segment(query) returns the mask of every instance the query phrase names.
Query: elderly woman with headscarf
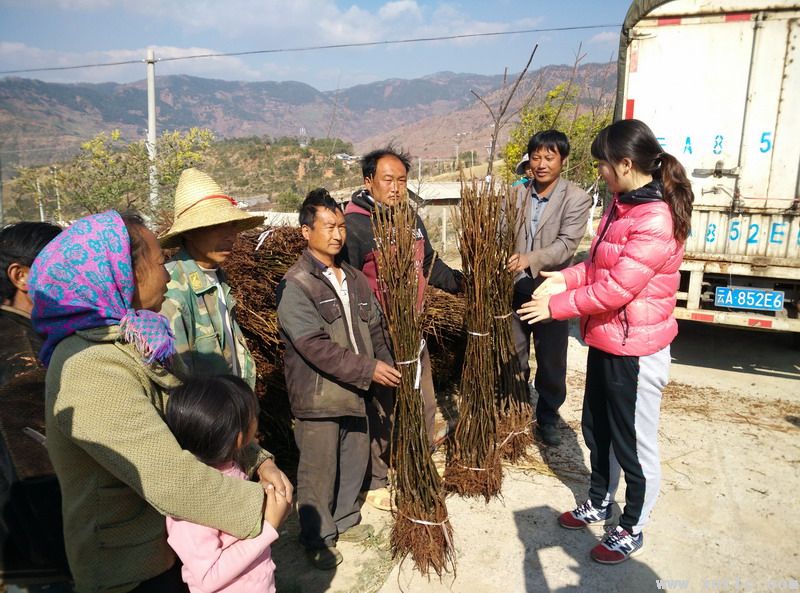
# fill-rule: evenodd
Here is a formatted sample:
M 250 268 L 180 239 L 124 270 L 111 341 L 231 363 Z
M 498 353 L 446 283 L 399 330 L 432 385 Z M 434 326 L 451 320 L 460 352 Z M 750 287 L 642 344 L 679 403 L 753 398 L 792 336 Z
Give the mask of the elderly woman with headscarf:
M 47 447 L 61 485 L 65 544 L 77 591 L 152 592 L 184 590 L 174 554 L 167 544 L 163 514 L 214 527 L 240 538 L 255 537 L 263 528 L 264 489 L 260 484 L 227 477 L 181 449 L 163 419 L 169 388 L 179 385 L 180 360 L 172 358 L 175 342 L 167 320 L 157 313 L 163 300 L 168 278 L 157 239 L 140 218 L 109 211 L 78 220 L 42 251 L 33 264 L 30 282 L 34 328 L 46 338 L 39 356 L 47 366 L 46 393 Z M 253 445 L 242 460 L 243 468 L 291 498 L 291 485 L 265 451 Z

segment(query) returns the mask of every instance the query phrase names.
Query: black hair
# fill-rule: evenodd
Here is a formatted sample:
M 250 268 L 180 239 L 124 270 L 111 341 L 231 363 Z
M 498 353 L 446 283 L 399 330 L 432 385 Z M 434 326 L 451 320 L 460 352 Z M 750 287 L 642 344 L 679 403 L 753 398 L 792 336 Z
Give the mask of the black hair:
M 558 153 L 562 159 L 568 158 L 570 151 L 570 146 L 568 138 L 563 132 L 553 129 L 538 132 L 531 137 L 527 146 L 527 153 L 529 157 L 541 148 L 544 148 Z
M 382 157 L 391 156 L 399 159 L 404 166 L 407 174 L 409 172 L 411 163 L 409 154 L 390 145 L 383 148 L 371 151 L 362 157 L 360 162 L 362 171 L 363 178 L 373 178 L 376 172 L 378 162 Z
M 310 191 L 303 202 L 299 210 L 299 222 L 300 226 L 305 226 L 312 227 L 315 219 L 318 208 L 324 208 L 334 212 L 341 212 L 340 207 L 325 188 L 320 187 Z
M 146 223 L 141 215 L 134 211 L 127 211 L 120 214 L 127 230 L 130 242 L 130 246 L 131 264 L 134 270 L 136 269 L 147 249 L 142 231 L 147 229 Z
M 208 465 L 217 466 L 236 459 L 238 451 L 237 442 L 239 434 L 247 435 L 253 419 L 257 418 L 259 407 L 255 394 L 245 381 L 235 375 L 220 375 L 209 377 L 188 379 L 183 385 L 173 390 L 168 399 L 166 411 L 166 422 L 181 447 Z
M 48 243 L 60 233 L 62 229 L 58 226 L 49 223 L 25 221 L 6 226 L 0 230 L 0 301 L 13 300 L 16 290 L 8 275 L 8 268 L 13 264 L 30 267 L 38 254 Z
M 642 120 L 628 119 L 615 122 L 600 131 L 591 146 L 591 153 L 594 158 L 616 165 L 626 158 L 630 159 L 636 169 L 662 182 L 665 200 L 670 207 L 673 219 L 673 233 L 676 240 L 684 242 L 688 236 L 690 230 L 692 207 L 694 197 L 690 182 L 682 165 L 675 157 L 663 151 L 661 146 L 651 129 Z

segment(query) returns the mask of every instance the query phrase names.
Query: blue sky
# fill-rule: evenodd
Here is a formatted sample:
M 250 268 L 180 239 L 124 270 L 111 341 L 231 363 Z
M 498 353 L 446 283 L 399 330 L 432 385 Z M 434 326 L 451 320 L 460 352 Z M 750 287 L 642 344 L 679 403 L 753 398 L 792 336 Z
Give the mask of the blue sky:
M 210 53 L 220 53 L 463 34 L 594 25 L 613 25 L 601 28 L 564 32 L 549 32 L 362 48 L 350 48 L 165 62 L 156 66 L 157 74 L 181 74 L 229 80 L 299 80 L 326 91 L 389 78 L 413 78 L 444 70 L 490 74 L 521 70 L 535 42 L 540 46 L 532 68 L 550 64 L 572 63 L 580 42 L 587 61 L 606 61 L 616 56 L 619 30 L 630 0 L 453 0 L 0 0 L 0 71 L 144 59 L 148 47 L 153 47 L 157 58 Z M 145 78 L 144 64 L 23 74 L 17 75 L 55 82 L 128 82 Z

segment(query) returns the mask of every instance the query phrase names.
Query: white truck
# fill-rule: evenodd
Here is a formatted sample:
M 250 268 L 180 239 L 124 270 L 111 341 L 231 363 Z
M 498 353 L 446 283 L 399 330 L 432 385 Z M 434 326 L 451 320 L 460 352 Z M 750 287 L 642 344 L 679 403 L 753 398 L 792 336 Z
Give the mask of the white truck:
M 687 170 L 695 195 L 691 234 L 687 241 L 675 317 L 696 321 L 800 333 L 800 62 L 800 2 L 784 0 L 636 0 L 627 13 L 620 40 L 615 118 L 637 118 L 649 124 L 665 150 L 678 158 Z

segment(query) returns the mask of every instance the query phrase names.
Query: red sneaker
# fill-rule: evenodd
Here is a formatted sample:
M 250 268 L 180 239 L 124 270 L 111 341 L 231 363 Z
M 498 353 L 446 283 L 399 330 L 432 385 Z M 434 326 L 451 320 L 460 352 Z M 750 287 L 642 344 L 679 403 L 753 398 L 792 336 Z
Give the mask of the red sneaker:
M 611 515 L 611 505 L 599 509 L 593 506 L 591 499 L 587 501 L 572 511 L 566 512 L 558 517 L 558 521 L 561 526 L 567 529 L 582 529 L 590 524 L 607 520 Z
M 643 548 L 643 533 L 634 535 L 619 526 L 608 532 L 600 543 L 591 550 L 590 555 L 593 560 L 603 564 L 618 564 L 637 554 Z

